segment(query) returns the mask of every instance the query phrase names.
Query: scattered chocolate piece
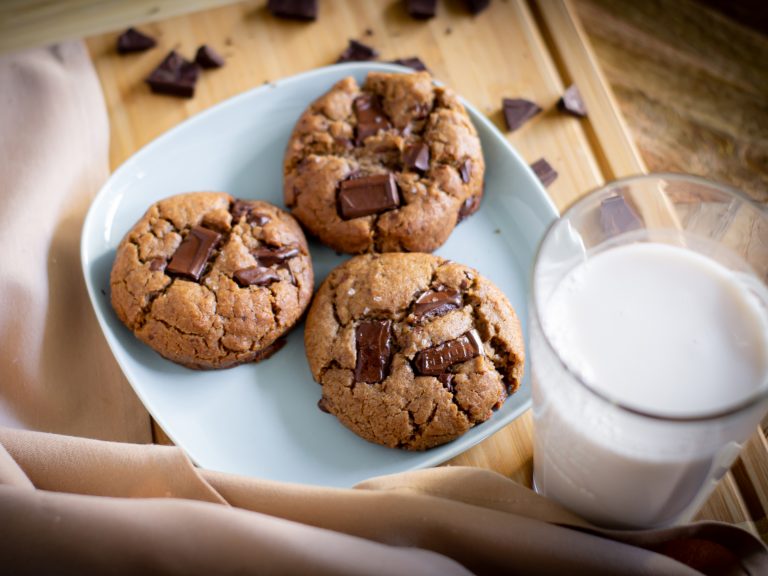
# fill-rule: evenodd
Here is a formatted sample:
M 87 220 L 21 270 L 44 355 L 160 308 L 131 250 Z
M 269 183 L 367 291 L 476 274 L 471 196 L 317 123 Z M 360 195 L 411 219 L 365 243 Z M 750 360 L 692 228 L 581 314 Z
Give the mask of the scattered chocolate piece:
M 306 21 L 316 20 L 317 16 L 317 0 L 269 0 L 267 6 L 270 12 L 275 16 L 288 19 L 292 19 Z
M 341 217 L 346 220 L 368 215 L 375 214 L 390 210 L 399 206 L 400 201 L 396 182 L 393 173 L 369 176 L 343 181 L 338 198 Z
M 479 197 L 475 196 L 471 196 L 464 201 L 459 211 L 457 220 L 457 224 L 460 223 L 469 216 L 475 213 L 479 209 L 481 201 Z
M 381 382 L 385 377 L 391 354 L 391 320 L 371 320 L 360 323 L 356 328 L 355 335 L 357 354 L 355 372 L 355 381 L 369 383 Z
M 577 86 L 574 84 L 567 88 L 563 95 L 558 102 L 558 108 L 562 111 L 577 117 L 587 117 L 587 110 Z
M 269 268 L 258 266 L 254 266 L 243 269 L 237 270 L 233 275 L 234 280 L 242 287 L 252 286 L 250 285 L 264 286 L 270 284 L 275 281 L 279 280 L 278 274 Z
M 327 403 L 324 397 L 321 397 L 321 398 L 317 403 L 318 408 L 323 412 L 327 413 L 331 413 L 327 405 Z
M 370 28 L 366 28 L 365 32 L 364 30 L 364 35 L 366 36 L 370 36 L 374 35 L 374 31 Z
M 454 393 L 454 387 L 452 382 L 454 374 L 450 373 L 443 373 L 436 376 L 441 383 L 449 392 Z
M 408 145 L 405 149 L 403 155 L 403 163 L 408 170 L 421 172 L 425 172 L 429 169 L 430 159 L 430 150 L 428 145 L 424 141 Z
M 466 159 L 459 169 L 461 178 L 464 183 L 468 183 L 470 179 L 472 164 L 470 159 Z
M 417 373 L 421 375 L 440 376 L 451 366 L 468 360 L 484 353 L 482 342 L 478 333 L 473 329 L 458 338 L 418 352 L 414 360 Z
M 103 288 L 99 290 L 103 296 L 106 296 L 106 292 Z
M 521 127 L 526 122 L 543 110 L 534 102 L 524 99 L 520 99 L 502 98 L 502 108 L 506 124 L 509 131 L 514 131 Z
M 487 8 L 490 4 L 490 0 L 465 0 L 465 3 L 469 11 L 474 15 L 478 14 Z
M 200 69 L 198 65 L 186 60 L 175 51 L 171 51 L 161 63 L 145 80 L 153 92 L 183 97 L 193 97 Z
M 452 310 L 457 309 L 462 306 L 462 299 L 459 291 L 451 289 L 443 290 L 430 290 L 420 295 L 415 302 L 413 309 L 414 314 L 418 320 L 422 320 L 433 317 L 441 316 Z
M 157 45 L 155 39 L 131 27 L 119 36 L 117 42 L 117 53 L 124 54 L 145 51 Z
M 365 138 L 377 134 L 379 130 L 385 130 L 390 129 L 391 125 L 383 109 L 380 99 L 377 95 L 369 93 L 365 93 L 355 99 L 353 106 L 357 121 L 356 140 L 358 144 L 362 144 Z
M 157 271 L 164 271 L 166 267 L 167 263 L 165 258 L 159 257 L 155 257 L 150 260 L 149 265 L 149 269 L 154 272 Z
M 252 252 L 254 256 L 258 261 L 261 266 L 269 267 L 275 264 L 282 263 L 289 259 L 298 255 L 299 251 L 298 247 L 292 246 L 288 246 L 276 249 L 273 249 L 265 247 L 259 248 Z
M 388 62 L 390 63 L 407 67 L 417 71 L 425 71 L 429 72 L 429 70 L 422 60 L 414 55 L 413 57 L 401 58 L 396 59 Z
M 166 268 L 166 273 L 185 277 L 195 281 L 199 281 L 208 260 L 221 237 L 219 233 L 200 226 L 195 226 L 189 232 L 176 250 Z
M 195 62 L 204 69 L 210 69 L 223 67 L 225 64 L 225 59 L 207 45 L 204 44 L 198 48 L 195 58 Z
M 335 63 L 340 63 L 356 61 L 366 61 L 378 58 L 379 52 L 373 48 L 353 39 L 350 39 L 348 46 L 341 54 Z
M 246 218 L 246 222 L 260 226 L 264 226 L 271 221 L 270 216 L 258 212 L 254 212 L 253 206 L 249 203 L 241 200 L 236 200 L 231 207 L 230 211 L 235 222 L 239 222 L 244 214 Z
M 433 18 L 436 14 L 436 8 L 437 0 L 406 0 L 406 7 L 410 16 L 416 19 L 428 19 Z
M 602 200 L 600 208 L 600 220 L 602 228 L 606 235 L 614 235 L 635 230 L 642 227 L 643 221 L 630 204 L 626 202 L 622 196 L 614 196 Z
M 557 178 L 558 174 L 545 158 L 541 158 L 532 164 L 530 166 L 538 178 L 545 187 L 549 187 Z
M 446 27 L 445 31 L 445 35 L 449 35 L 452 34 L 452 28 L 450 27 Z

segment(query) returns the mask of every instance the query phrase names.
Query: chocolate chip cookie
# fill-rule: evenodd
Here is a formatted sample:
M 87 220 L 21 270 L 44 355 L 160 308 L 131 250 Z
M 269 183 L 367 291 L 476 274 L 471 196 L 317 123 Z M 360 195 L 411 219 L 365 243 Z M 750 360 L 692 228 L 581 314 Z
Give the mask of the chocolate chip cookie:
M 139 339 L 170 360 L 195 369 L 223 368 L 263 359 L 279 348 L 279 338 L 297 322 L 309 303 L 313 289 L 313 272 L 305 238 L 298 224 L 289 214 L 270 204 L 259 201 L 237 200 L 225 193 L 199 192 L 174 196 L 153 204 L 146 213 L 125 236 L 118 247 L 110 278 L 112 306 L 120 319 Z
M 306 321 L 305 344 L 312 375 L 323 387 L 320 408 L 336 416 L 343 424 L 368 441 L 409 450 L 422 450 L 449 442 L 492 415 L 519 386 L 524 371 L 524 347 L 520 324 L 512 307 L 501 291 L 471 268 L 429 254 L 411 253 L 359 255 L 333 270 L 317 292 Z
M 457 223 L 478 209 L 483 192 L 484 163 L 479 137 L 458 97 L 446 88 L 434 86 L 429 73 L 391 74 L 371 72 L 361 88 L 352 76 L 341 80 L 327 93 L 314 102 L 301 116 L 290 138 L 284 161 L 284 196 L 286 204 L 306 229 L 335 250 L 348 253 L 416 251 L 430 252 L 444 243 Z

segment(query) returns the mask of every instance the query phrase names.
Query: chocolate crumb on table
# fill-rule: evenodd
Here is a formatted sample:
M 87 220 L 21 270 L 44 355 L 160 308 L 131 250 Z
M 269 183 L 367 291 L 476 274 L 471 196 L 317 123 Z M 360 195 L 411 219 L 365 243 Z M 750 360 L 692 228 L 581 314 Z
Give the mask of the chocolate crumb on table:
M 465 0 L 465 4 L 472 15 L 476 15 L 480 13 L 486 9 L 490 4 L 490 0 Z
M 563 95 L 558 102 L 558 109 L 564 112 L 577 117 L 587 117 L 587 108 L 575 83 L 566 89 Z
M 367 61 L 377 59 L 379 56 L 379 52 L 373 48 L 357 40 L 350 39 L 347 47 L 341 54 L 335 63 L 340 63 L 358 61 Z
M 268 10 L 276 17 L 306 21 L 313 21 L 317 19 L 317 0 L 269 0 L 267 6 Z
M 510 131 L 514 131 L 521 127 L 526 122 L 542 111 L 541 107 L 529 100 L 518 98 L 502 98 L 502 108 L 507 128 Z
M 194 94 L 196 83 L 198 79 L 200 70 L 198 65 L 185 59 L 175 51 L 171 51 L 152 73 L 146 78 L 146 82 L 155 93 L 191 98 Z
M 223 67 L 225 64 L 224 58 L 206 44 L 204 44 L 198 48 L 195 58 L 195 62 L 204 69 L 211 69 Z
M 614 235 L 639 229 L 643 226 L 643 221 L 632 206 L 621 196 L 607 197 L 601 202 L 600 211 L 600 218 L 601 226 L 606 235 Z
M 429 70 L 422 60 L 415 56 L 414 57 L 400 58 L 393 60 L 389 61 L 389 63 L 395 64 L 407 67 L 417 71 L 425 71 L 429 72 Z
M 133 28 L 129 28 L 117 38 L 117 51 L 121 54 L 125 54 L 145 51 L 152 48 L 157 44 L 155 39 Z
M 558 174 L 544 157 L 529 165 L 544 186 L 547 187 L 557 179 Z
M 410 16 L 416 19 L 429 19 L 435 17 L 437 0 L 406 0 L 406 7 Z

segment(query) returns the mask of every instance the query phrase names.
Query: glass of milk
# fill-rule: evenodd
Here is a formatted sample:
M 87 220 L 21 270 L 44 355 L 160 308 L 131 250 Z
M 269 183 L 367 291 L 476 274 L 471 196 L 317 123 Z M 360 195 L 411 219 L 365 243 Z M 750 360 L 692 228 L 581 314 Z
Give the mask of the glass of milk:
M 665 526 L 690 520 L 738 455 L 742 444 L 752 435 L 768 407 L 768 212 L 737 191 L 691 176 L 659 174 L 619 180 L 579 200 L 554 223 L 541 243 L 534 269 L 529 321 L 534 423 L 534 481 L 536 490 L 598 525 L 619 528 L 647 528 Z

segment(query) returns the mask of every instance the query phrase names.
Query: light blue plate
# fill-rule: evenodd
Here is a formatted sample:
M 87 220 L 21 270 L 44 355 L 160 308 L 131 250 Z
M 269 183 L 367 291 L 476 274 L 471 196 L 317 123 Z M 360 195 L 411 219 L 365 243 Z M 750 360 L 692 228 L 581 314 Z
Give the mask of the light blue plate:
M 458 440 L 423 453 L 410 453 L 378 446 L 362 440 L 317 407 L 321 389 L 311 378 L 303 348 L 303 325 L 294 328 L 284 349 L 265 362 L 219 371 L 192 371 L 165 360 L 139 341 L 119 321 L 109 304 L 109 275 L 118 242 L 153 202 L 176 193 L 207 190 L 225 191 L 237 197 L 262 199 L 282 206 L 282 157 L 291 131 L 302 110 L 340 79 L 353 74 L 361 83 L 369 70 L 407 72 L 399 66 L 370 63 L 349 63 L 315 70 L 243 93 L 192 118 L 159 137 L 122 164 L 97 195 L 85 220 L 80 246 L 87 289 L 104 334 L 120 366 L 147 409 L 177 445 L 183 448 L 200 467 L 282 481 L 345 487 L 370 477 L 435 465 L 461 453 L 518 417 L 531 404 L 528 380 L 489 421 L 474 428 Z M 539 182 L 497 129 L 471 105 L 466 105 L 481 138 L 487 167 L 485 195 L 480 211 L 459 225 L 437 254 L 474 267 L 501 287 L 525 323 L 529 280 L 536 247 L 557 212 Z M 332 268 L 347 259 L 316 243 L 310 244 L 318 285 Z

